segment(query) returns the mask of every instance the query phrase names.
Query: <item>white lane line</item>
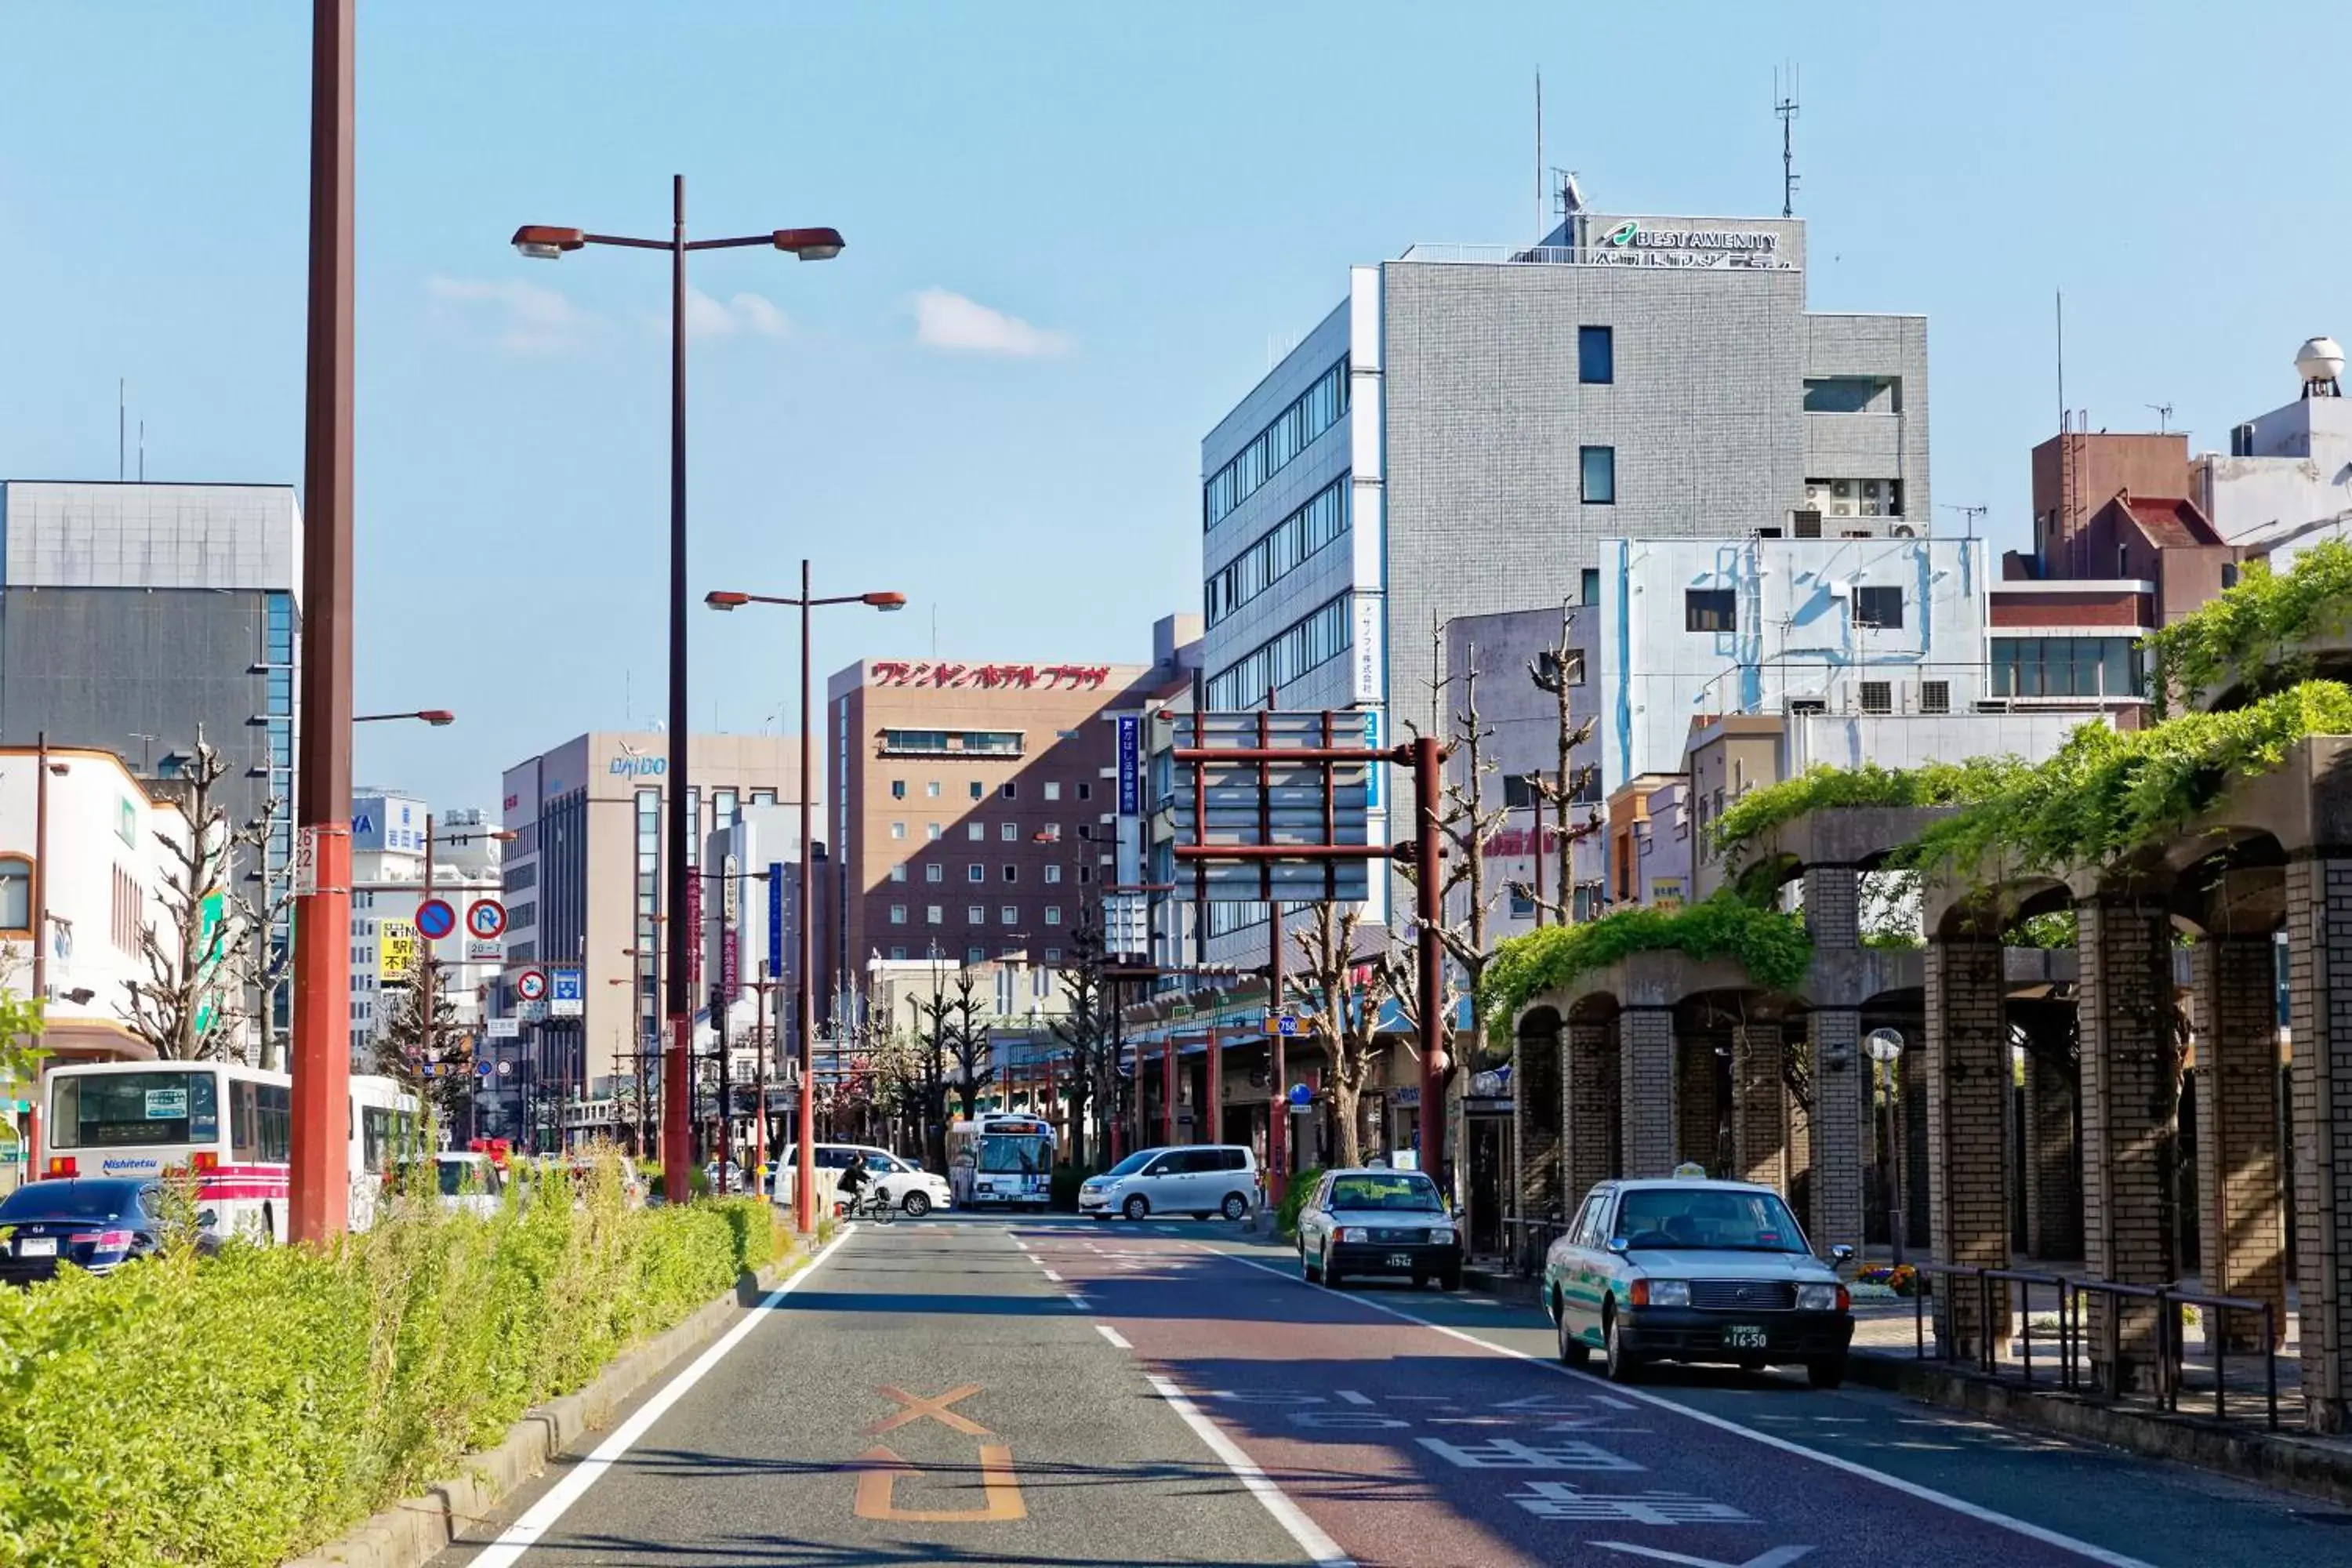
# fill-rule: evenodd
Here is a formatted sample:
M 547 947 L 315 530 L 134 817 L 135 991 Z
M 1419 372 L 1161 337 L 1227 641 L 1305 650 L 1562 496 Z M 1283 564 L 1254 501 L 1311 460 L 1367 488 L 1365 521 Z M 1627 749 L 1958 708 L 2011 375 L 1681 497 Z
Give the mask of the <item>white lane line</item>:
M 1045 1278 L 1049 1280 L 1058 1283 L 1063 1282 L 1063 1277 L 1053 1268 L 1045 1267 L 1041 1263 L 1041 1268 Z
M 1349 1405 L 1359 1406 L 1369 1406 L 1375 1402 L 1357 1390 L 1334 1390 L 1337 1398 Z
M 1731 1435 L 1818 1463 L 1975 1520 L 2114 1568 L 2155 1568 L 2151 1564 L 1865 1466 L 1640 1390 L 1614 1385 L 1615 1395 L 1658 1407 Z M 1601 1384 L 1597 1376 L 1561 1366 L 1557 1361 L 1496 1343 L 1361 1295 L 1350 1295 L 1348 1300 L 1503 1356 L 1535 1365 L 1583 1384 Z M 1222 1254 L 1237 1263 L 1297 1282 L 1294 1273 L 1228 1252 Z
M 663 1387 L 473 1561 L 470 1568 L 510 1568 L 682 1397 L 767 1318 L 767 1313 L 807 1279 L 857 1231 L 854 1223 L 801 1269 L 767 1294 L 757 1308 Z
M 1354 1563 L 1224 1432 L 1195 1407 L 1171 1381 L 1152 1373 L 1148 1379 L 1156 1392 L 1245 1486 L 1318 1568 L 1355 1568 Z
M 1111 1345 L 1122 1350 L 1132 1351 L 1134 1347 L 1131 1342 L 1112 1327 L 1103 1324 L 1096 1324 L 1097 1331 Z

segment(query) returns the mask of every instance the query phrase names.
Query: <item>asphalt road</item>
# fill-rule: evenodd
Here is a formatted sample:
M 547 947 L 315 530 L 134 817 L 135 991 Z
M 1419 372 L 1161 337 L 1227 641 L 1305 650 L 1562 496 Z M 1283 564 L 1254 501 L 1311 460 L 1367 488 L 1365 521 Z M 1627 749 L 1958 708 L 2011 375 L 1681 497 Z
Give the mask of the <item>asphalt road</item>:
M 1817 1394 L 1793 1376 L 1665 1370 L 1630 1391 L 1556 1367 L 1540 1314 L 1483 1299 L 1375 1285 L 1337 1294 L 1299 1281 L 1292 1256 L 1217 1225 L 955 1218 L 856 1231 L 714 1355 L 690 1386 L 655 1391 L 587 1463 L 551 1473 L 441 1561 L 483 1568 L 593 1563 L 769 1565 L 1288 1563 L 1720 1565 L 1724 1568 L 2103 1563 L 2210 1568 L 2352 1563 L 2352 1512 L 1854 1388 Z

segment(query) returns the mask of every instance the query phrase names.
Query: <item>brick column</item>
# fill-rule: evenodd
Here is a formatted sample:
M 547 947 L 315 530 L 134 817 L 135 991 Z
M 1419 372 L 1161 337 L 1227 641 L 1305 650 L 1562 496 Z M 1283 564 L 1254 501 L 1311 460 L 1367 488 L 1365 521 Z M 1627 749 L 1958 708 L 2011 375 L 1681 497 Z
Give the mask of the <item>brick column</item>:
M 2313 1431 L 2331 1434 L 2352 1430 L 2352 858 L 2297 858 L 2286 868 L 2286 926 L 2290 949 L 2291 1096 L 2302 1382 Z
M 1808 1016 L 1813 1104 L 1809 1121 L 1812 1208 L 1810 1237 L 1822 1257 L 1837 1245 L 1853 1246 L 1858 1255 L 1864 1244 L 1866 1129 L 1870 1065 L 1860 1050 L 1860 1013 L 1849 1008 L 1816 1008 Z
M 1802 874 L 1803 916 L 1809 935 L 1817 950 L 1859 948 L 1859 873 L 1852 867 L 1822 865 L 1807 867 Z
M 1677 1036 L 1675 1042 L 1677 1088 L 1675 1161 L 1696 1162 L 1714 1175 L 1721 1175 L 1719 1150 L 1722 1118 L 1718 1098 L 1719 1072 L 1717 1047 L 1727 1036 L 1708 1032 L 1694 1037 Z
M 1732 1032 L 1734 1175 L 1737 1179 L 1769 1185 L 1786 1196 L 1789 1178 L 1786 1155 L 1786 1100 L 1783 1076 L 1783 1046 L 1781 1026 L 1776 1019 L 1738 1026 Z
M 2045 1050 L 2028 1049 L 2025 1063 L 2024 1180 L 2026 1192 L 2027 1252 L 2036 1259 L 2072 1260 L 2083 1257 L 2081 1178 L 2076 1124 L 2076 1083 L 2074 1074 Z
M 2200 1206 L 2201 1282 L 2208 1292 L 2272 1301 L 2283 1333 L 2285 1319 L 2285 1239 L 2281 1202 L 2274 943 L 2266 934 L 2208 936 L 2193 952 L 2193 983 L 2199 1035 L 2197 1199 Z M 2247 1313 L 2229 1315 L 2231 1350 L 2252 1350 L 2263 1342 L 2260 1323 Z
M 1579 1203 L 1593 1185 L 1617 1173 L 1612 1121 L 1619 1116 L 1621 1058 L 1618 1047 L 1618 1021 L 1570 1024 L 1566 1028 L 1567 1056 L 1562 1075 L 1562 1125 L 1565 1132 L 1564 1192 L 1570 1205 Z
M 1632 1177 L 1659 1177 L 1670 1174 L 1675 1163 L 1677 1078 L 1672 1010 L 1666 1007 L 1625 1008 L 1618 1022 L 1621 1068 L 1623 1174 Z
M 1555 1209 L 1565 1218 L 1574 1199 L 1563 1191 L 1561 1162 L 1563 1098 L 1560 1087 L 1563 1027 L 1551 1027 L 1518 1036 L 1514 1044 L 1513 1118 L 1516 1168 L 1517 1217 L 1537 1225 L 1548 1220 Z M 1511 1238 L 1516 1250 L 1521 1238 Z
M 1816 1187 L 1811 1179 L 1812 1142 L 1811 1128 L 1813 1110 L 1799 1099 L 1794 1089 L 1783 1085 L 1784 1159 L 1787 1172 L 1787 1191 L 1791 1208 L 1811 1234 Z M 1810 1043 L 1802 1038 L 1784 1041 L 1783 1051 L 1795 1054 L 1801 1062 L 1810 1057 Z
M 2085 1266 L 2092 1279 L 2147 1285 L 2167 1283 L 2172 1276 L 2173 1251 L 2165 1226 L 2162 1151 L 2171 1132 L 2171 1121 L 2160 1114 L 2173 1063 L 2175 1006 L 2169 913 L 2162 904 L 2145 900 L 2093 899 L 2077 903 Z M 2145 1391 L 2155 1387 L 2159 1326 L 2153 1304 L 2092 1297 L 2088 1349 L 2095 1376 L 2119 1389 Z
M 1931 939 L 1926 959 L 1927 1038 L 1918 1076 L 1925 1081 L 1927 1121 L 1927 1176 L 1933 1250 L 1941 1262 L 1969 1267 L 2006 1268 L 2011 1261 L 2003 1132 L 2009 1082 L 2003 948 L 1998 940 Z M 1938 1340 L 1963 1359 L 1979 1355 L 1986 1332 L 2005 1348 L 2011 1328 L 2005 1314 L 1984 1325 L 1979 1294 L 1971 1286 L 1937 1283 L 1935 1305 Z

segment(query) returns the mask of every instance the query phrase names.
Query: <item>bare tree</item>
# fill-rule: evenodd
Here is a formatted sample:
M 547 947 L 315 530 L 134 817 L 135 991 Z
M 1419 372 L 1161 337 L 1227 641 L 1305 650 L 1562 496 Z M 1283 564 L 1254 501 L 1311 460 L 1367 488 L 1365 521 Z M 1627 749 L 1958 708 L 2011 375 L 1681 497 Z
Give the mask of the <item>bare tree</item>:
M 199 734 L 173 800 L 181 832 L 154 834 L 165 855 L 159 897 L 164 910 L 163 931 L 153 921 L 141 923 L 136 945 L 143 975 L 123 981 L 127 994 L 120 1014 L 131 1031 L 162 1059 L 228 1058 L 241 1055 L 247 1016 L 246 981 L 256 927 L 230 889 L 240 836 L 229 825 L 226 810 L 214 800 L 214 790 L 228 769 L 226 762 Z
M 1557 753 L 1554 775 L 1530 774 L 1529 784 L 1540 800 L 1553 809 L 1558 858 L 1557 903 L 1544 902 L 1559 924 L 1569 924 L 1573 908 L 1573 844 L 1599 830 L 1601 817 L 1596 807 L 1584 824 L 1571 828 L 1571 807 L 1576 804 L 1578 773 L 1572 756 L 1576 748 L 1591 741 L 1597 721 L 1590 717 L 1580 724 L 1573 722 L 1570 691 L 1584 679 L 1581 652 L 1572 643 L 1575 612 L 1564 606 L 1559 636 L 1555 647 L 1528 663 L 1529 677 L 1538 689 L 1555 697 L 1557 707 Z M 1539 828 L 1534 852 L 1540 858 L 1545 848 Z
M 292 955 L 290 931 L 295 889 L 292 875 L 283 876 L 274 889 L 267 881 L 270 841 L 286 816 L 289 803 L 274 795 L 264 802 L 260 814 L 236 834 L 236 842 L 249 852 L 254 867 L 247 878 L 263 888 L 259 900 L 238 895 L 236 900 L 240 918 L 249 934 L 240 962 L 240 976 L 251 1004 L 256 1058 L 262 1066 L 283 1071 L 285 1051 L 278 1035 L 276 1001 L 290 973 Z
M 945 996 L 934 963 L 932 991 L 928 1000 L 917 994 L 906 998 L 914 1019 L 907 1081 L 925 1146 L 926 1160 L 932 1170 L 947 1170 L 945 1127 L 947 1099 L 950 1080 L 948 1067 L 948 1019 L 955 1005 Z
M 1086 1167 L 1087 1109 L 1104 1085 L 1097 1081 L 1108 1071 L 1108 1019 L 1103 974 L 1106 944 L 1097 900 L 1083 905 L 1068 940 L 1067 957 L 1059 971 L 1068 1011 L 1049 1020 L 1051 1033 L 1069 1053 L 1069 1069 L 1066 1079 L 1069 1100 L 1070 1157 L 1073 1166 Z
M 1384 942 L 1361 959 L 1354 950 L 1363 917 L 1362 906 L 1339 907 L 1327 901 L 1317 906 L 1317 924 L 1289 933 L 1302 959 L 1297 972 L 1286 972 L 1285 987 L 1306 1001 L 1307 1032 L 1324 1049 L 1338 1129 L 1339 1163 L 1349 1167 L 1363 1163 L 1361 1094 L 1371 1063 L 1379 1051 L 1379 1024 L 1384 1000 L 1410 988 L 1411 960 Z M 1370 972 L 1363 987 L 1354 984 L 1359 968 Z M 1288 998 L 1275 1000 L 1278 1010 Z
M 1440 941 L 1472 999 L 1471 1039 L 1483 1038 L 1476 998 L 1481 978 L 1492 957 L 1486 931 L 1496 896 L 1486 884 L 1486 848 L 1507 820 L 1507 808 L 1484 805 L 1485 780 L 1496 767 L 1485 748 L 1495 732 L 1484 723 L 1478 710 L 1476 649 L 1472 646 L 1459 680 L 1463 704 L 1455 713 L 1453 744 L 1464 760 L 1461 774 L 1443 784 L 1438 826 L 1447 856 L 1444 869 L 1406 864 L 1403 874 L 1417 886 L 1423 876 L 1439 877 Z M 1457 892 L 1462 898 L 1460 917 L 1453 916 Z
M 980 1088 L 991 1070 L 991 1031 L 973 995 L 977 981 L 971 968 L 959 969 L 955 983 L 955 994 L 940 1022 L 942 1044 L 954 1067 L 954 1085 L 963 1120 L 973 1118 Z
M 428 956 L 411 978 L 373 1041 L 372 1056 L 377 1072 L 394 1079 L 430 1103 L 445 1126 L 453 1124 L 471 1094 L 472 1051 L 469 1041 L 456 1032 L 457 1011 L 443 982 L 443 964 Z M 433 997 L 428 1015 L 425 995 Z

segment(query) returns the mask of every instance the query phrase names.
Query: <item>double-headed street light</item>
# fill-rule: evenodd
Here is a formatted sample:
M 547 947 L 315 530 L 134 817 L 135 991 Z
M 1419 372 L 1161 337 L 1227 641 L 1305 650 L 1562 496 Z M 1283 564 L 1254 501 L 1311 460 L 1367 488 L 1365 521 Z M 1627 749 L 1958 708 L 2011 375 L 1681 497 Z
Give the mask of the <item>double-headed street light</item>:
M 669 687 L 667 736 L 670 799 L 666 906 L 672 913 L 686 910 L 688 847 L 693 828 L 682 806 L 688 798 L 686 479 L 686 257 L 692 250 L 770 247 L 806 261 L 831 260 L 845 247 L 841 233 L 831 227 L 786 228 L 738 237 L 688 240 L 684 226 L 684 176 L 675 176 L 673 233 L 667 240 L 594 234 L 575 228 L 527 224 L 515 231 L 511 243 L 527 258 L 554 260 L 591 244 L 667 251 L 672 264 Z M 664 1071 L 663 1163 L 666 1198 L 683 1203 L 689 1194 L 687 1150 L 690 1136 L 688 1086 L 692 1011 L 683 943 L 693 939 L 680 919 L 672 925 L 665 1001 L 673 1036 Z
M 811 646 L 810 610 L 824 605 L 859 604 L 887 613 L 904 609 L 906 595 L 887 591 L 823 597 L 812 596 L 809 561 L 801 562 L 801 594 L 793 597 L 724 591 L 709 592 L 705 602 L 712 610 L 731 611 L 752 604 L 794 607 L 801 612 L 798 900 L 794 950 L 799 988 L 795 1022 L 795 1057 L 798 1066 L 795 1223 L 803 1234 L 814 1234 L 816 1223 L 814 1203 L 814 1092 L 811 911 L 811 756 L 814 745 L 810 697 Z

